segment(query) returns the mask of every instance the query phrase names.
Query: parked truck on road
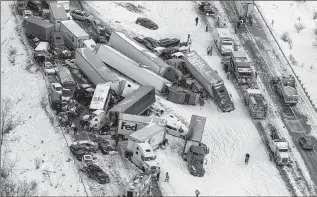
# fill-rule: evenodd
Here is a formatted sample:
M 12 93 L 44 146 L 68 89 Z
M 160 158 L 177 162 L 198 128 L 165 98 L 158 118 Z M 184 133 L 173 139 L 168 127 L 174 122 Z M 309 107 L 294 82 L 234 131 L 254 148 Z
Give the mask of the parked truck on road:
M 214 41 L 216 45 L 216 46 L 220 52 L 221 55 L 225 56 L 229 56 L 234 50 L 234 42 L 233 37 L 228 28 L 224 27 L 225 28 L 215 28 L 215 36 Z
M 205 117 L 204 117 L 193 115 L 191 119 L 190 125 L 188 131 L 185 144 L 183 151 L 182 157 L 186 162 L 187 160 L 187 166 L 190 173 L 191 174 L 195 176 L 203 177 L 205 173 L 205 170 L 204 165 L 206 165 L 205 155 L 209 154 L 209 149 L 205 144 L 201 143 L 202 137 L 204 130 L 206 119 Z
M 291 76 L 286 76 L 274 77 L 271 79 L 271 83 L 277 94 L 282 100 L 283 104 L 286 105 L 295 105 L 298 103 L 299 97 L 296 87 L 296 82 L 294 77 L 290 75 Z
M 77 86 L 77 84 L 73 78 L 72 75 L 68 69 L 69 68 L 63 67 L 62 67 L 58 70 L 57 75 L 57 77 L 59 80 L 63 88 L 62 95 L 62 102 L 65 103 L 71 98 L 72 98 L 76 90 Z
M 133 115 L 131 114 L 120 113 L 119 116 L 118 122 L 118 126 L 116 132 L 117 137 L 121 140 L 124 139 L 128 139 L 130 134 L 131 134 L 143 128 L 152 123 L 165 127 L 166 125 L 166 121 L 167 120 L 154 117 L 146 116 Z
M 123 100 L 109 110 L 109 119 L 111 126 L 117 126 L 119 115 L 121 113 L 131 114 L 135 115 L 139 115 L 141 114 L 148 109 L 152 105 L 156 102 L 155 92 L 155 88 L 152 86 L 142 86 L 130 94 Z
M 235 78 L 239 84 L 244 84 L 248 85 L 252 84 L 252 83 L 254 79 L 254 75 L 253 70 L 251 66 L 251 62 L 249 61 L 248 60 L 245 53 L 241 51 L 233 51 L 231 56 L 230 59 L 230 65 L 228 70 Z
M 120 72 L 130 78 L 134 80 L 142 85 L 145 85 L 154 86 L 157 92 L 164 93 L 169 90 L 167 88 L 172 86 L 172 83 L 148 69 L 144 68 L 137 63 L 135 61 L 124 55 L 122 53 L 107 45 L 98 45 L 97 48 L 96 53 L 97 55 L 104 63 Z
M 227 112 L 234 110 L 234 105 L 228 92 L 225 86 L 223 81 L 215 71 L 198 55 L 196 51 L 192 51 L 184 55 L 185 64 L 190 73 L 204 88 L 214 100 L 216 104 L 222 111 Z
M 87 77 L 90 82 L 96 86 L 97 84 L 110 82 L 111 84 L 111 89 L 112 89 L 119 95 L 121 95 L 125 85 L 126 80 L 125 82 L 124 80 L 120 81 L 118 77 L 105 65 L 104 64 L 96 54 L 89 49 L 87 48 L 79 48 L 76 50 L 75 61 L 76 64 L 83 74 Z
M 266 118 L 268 111 L 268 105 L 263 95 L 259 89 L 249 89 L 249 88 L 245 90 L 244 100 L 245 98 L 245 104 L 248 108 L 250 115 L 255 119 L 262 119 Z
M 66 46 L 70 48 L 71 49 L 76 50 L 76 48 L 80 48 L 85 46 L 84 45 L 83 41 L 89 39 L 89 34 L 84 31 L 75 21 L 71 20 L 67 20 L 65 21 L 61 21 L 60 30 L 63 33 L 64 39 Z
M 148 67 L 148 69 L 161 76 L 164 77 L 166 73 L 168 68 L 170 68 L 170 66 L 163 61 L 153 53 L 151 52 L 143 46 L 135 41 L 134 39 L 123 33 L 119 32 L 113 32 L 110 37 L 108 44 L 113 48 L 119 51 L 123 54 L 137 62 L 147 67 Z
M 30 37 L 36 37 L 42 40 L 49 41 L 51 33 L 52 32 L 54 31 L 54 24 L 53 24 L 41 19 L 41 18 L 31 16 L 31 17 L 26 18 L 23 23 L 23 26 L 25 30 L 25 34 Z
M 290 152 L 289 148 L 289 144 L 286 140 L 286 139 L 281 137 L 280 133 L 271 125 L 269 125 L 268 128 L 268 132 L 266 132 L 264 131 L 266 139 L 267 144 L 271 152 L 272 157 L 269 158 L 271 158 L 279 165 L 287 165 L 291 163 L 289 152 Z

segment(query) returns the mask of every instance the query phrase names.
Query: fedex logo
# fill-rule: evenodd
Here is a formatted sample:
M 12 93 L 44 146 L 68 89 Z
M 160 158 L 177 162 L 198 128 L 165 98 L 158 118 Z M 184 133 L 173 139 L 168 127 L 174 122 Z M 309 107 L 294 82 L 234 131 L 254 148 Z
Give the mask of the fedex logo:
M 125 122 L 122 122 L 121 127 L 122 131 L 123 129 L 133 131 L 137 131 L 137 124 L 136 124 L 133 126 L 129 125 Z

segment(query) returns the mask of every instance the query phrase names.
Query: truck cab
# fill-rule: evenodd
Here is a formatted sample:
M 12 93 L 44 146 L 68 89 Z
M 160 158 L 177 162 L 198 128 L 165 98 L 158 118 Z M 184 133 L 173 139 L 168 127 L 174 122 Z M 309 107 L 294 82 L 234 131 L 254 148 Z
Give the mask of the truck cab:
M 107 124 L 106 120 L 107 120 L 106 116 L 106 112 L 103 110 L 96 110 L 91 113 L 90 118 L 91 119 L 89 125 L 89 129 L 92 130 L 99 130 L 103 128 L 103 127 L 106 126 L 106 122 Z
M 297 91 L 296 86 L 295 78 L 291 75 L 289 76 L 287 76 L 273 77 L 271 81 L 272 84 L 275 88 L 276 93 L 283 99 L 283 103 L 286 105 L 295 105 L 299 102 L 298 101 L 299 96 Z
M 183 155 L 183 158 L 186 162 L 187 160 L 187 166 L 190 173 L 191 174 L 195 176 L 202 177 L 203 177 L 205 173 L 205 169 L 204 166 L 207 162 L 207 160 L 205 160 L 205 157 L 209 152 L 208 148 L 205 146 L 200 146 L 202 145 L 197 146 L 195 145 L 191 145 L 189 149 L 188 153 Z
M 245 53 L 241 51 L 233 51 L 231 56 L 230 61 L 231 66 L 230 71 L 234 75 L 236 79 L 239 84 L 249 84 L 252 82 L 253 76 L 253 71 Z
M 136 143 L 131 157 L 131 161 L 137 166 L 145 172 L 148 172 L 154 174 L 158 172 L 160 168 L 159 165 L 159 163 L 153 150 L 149 143 Z
M 212 90 L 215 96 L 214 95 L 214 99 L 215 101 L 222 111 L 227 112 L 233 111 L 235 108 L 233 103 L 226 88 L 225 88 L 223 83 L 219 84 L 216 84 L 214 85 Z
M 270 128 L 270 130 L 268 138 L 268 143 L 269 147 L 271 150 L 276 163 L 279 165 L 286 165 L 290 163 L 289 149 L 289 145 L 285 138 L 282 138 L 278 132 L 275 128 Z
M 229 56 L 234 50 L 234 43 L 233 38 L 228 28 L 216 28 L 215 39 L 214 38 L 215 43 L 221 54 L 221 55 L 225 56 Z

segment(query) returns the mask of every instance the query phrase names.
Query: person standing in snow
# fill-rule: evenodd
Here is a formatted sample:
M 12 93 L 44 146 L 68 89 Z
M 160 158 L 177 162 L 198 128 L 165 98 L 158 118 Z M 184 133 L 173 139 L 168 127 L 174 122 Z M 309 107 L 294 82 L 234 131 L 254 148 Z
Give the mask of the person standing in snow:
M 169 176 L 168 172 L 166 172 L 166 176 L 164 182 L 169 182 Z
M 196 26 L 198 25 L 199 18 L 197 17 L 195 18 Z
M 196 197 L 198 197 L 200 193 L 199 190 L 197 190 L 195 191 Z
M 206 25 L 206 32 L 208 32 L 208 25 Z
M 118 136 L 117 135 L 115 138 L 115 142 L 117 148 L 119 140 Z
M 249 161 L 250 155 L 248 153 L 245 155 L 245 163 L 247 166 Z
M 156 179 L 157 177 L 157 181 L 159 181 L 160 175 L 160 171 L 159 171 L 156 176 L 157 176 Z

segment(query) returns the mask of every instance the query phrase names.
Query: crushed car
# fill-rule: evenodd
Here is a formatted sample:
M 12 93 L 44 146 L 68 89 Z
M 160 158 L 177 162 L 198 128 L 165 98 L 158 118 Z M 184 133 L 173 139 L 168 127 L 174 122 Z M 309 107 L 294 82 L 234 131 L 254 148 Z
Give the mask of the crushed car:
M 165 39 L 160 39 L 158 42 L 161 47 L 165 47 L 165 48 L 169 47 L 178 46 L 180 43 L 180 39 L 176 38 L 171 38 L 173 39 L 167 38 L 163 38 Z
M 110 178 L 107 173 L 103 171 L 100 167 L 95 164 L 91 163 L 88 163 L 83 169 L 84 172 L 86 172 L 88 177 L 95 180 L 96 181 L 100 184 L 105 184 L 110 183 Z
M 93 16 L 88 14 L 83 10 L 72 10 L 70 13 L 70 14 L 73 19 L 74 20 L 78 20 L 83 21 L 87 23 L 88 23 L 92 22 L 94 18 Z
M 304 150 L 313 150 L 313 140 L 311 136 L 306 136 L 304 137 L 300 137 L 299 142 L 300 146 L 301 145 Z

